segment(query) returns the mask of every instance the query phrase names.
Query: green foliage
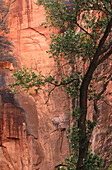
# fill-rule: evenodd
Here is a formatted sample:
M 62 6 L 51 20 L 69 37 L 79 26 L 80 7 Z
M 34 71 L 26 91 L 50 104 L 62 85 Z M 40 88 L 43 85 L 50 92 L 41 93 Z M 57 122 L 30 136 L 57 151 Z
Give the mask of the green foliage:
M 108 168 L 106 168 L 106 164 L 107 163 L 103 162 L 102 158 L 100 158 L 98 154 L 93 154 L 90 152 L 88 152 L 88 155 L 86 160 L 84 160 L 84 164 L 85 170 L 91 170 L 92 169 L 99 170 L 103 169 L 101 170 L 108 170 Z
M 104 163 L 103 162 L 102 158 L 100 158 L 98 154 L 93 154 L 90 152 L 88 152 L 88 156 L 86 160 L 84 160 L 84 170 L 93 170 L 91 169 L 98 170 L 102 170 L 100 169 L 104 170 L 108 170 L 108 168 L 106 168 L 106 164 Z M 63 170 L 61 169 L 66 170 L 76 170 L 76 166 L 77 162 L 76 156 L 75 156 L 71 154 L 70 158 L 69 159 L 67 158 L 66 157 L 65 162 L 67 166 L 67 168 L 64 168 L 64 166 L 58 167 L 58 170 Z
M 95 121 L 91 122 L 89 119 L 87 122 L 87 130 L 86 135 L 88 136 L 89 134 L 90 136 L 93 130 L 96 125 L 96 122 Z
M 69 129 L 68 139 L 70 140 L 71 154 L 70 158 L 66 158 L 65 163 L 68 170 L 81 169 L 89 170 L 90 169 L 104 169 L 105 165 L 102 163 L 102 159 L 99 158 L 98 155 L 89 152 L 89 142 L 93 129 L 97 122 L 88 120 L 86 120 L 87 114 L 88 113 L 87 102 L 88 100 L 92 101 L 101 99 L 102 94 L 106 91 L 106 87 L 111 79 L 110 77 L 106 78 L 101 76 L 102 71 L 104 75 L 108 75 L 105 71 L 102 66 L 99 74 L 97 69 L 99 65 L 100 65 L 111 56 L 112 52 L 112 39 L 111 35 L 112 25 L 112 0 L 73 0 L 69 2 L 65 1 L 60 2 L 56 0 L 39 0 L 37 4 L 39 5 L 43 5 L 46 11 L 46 22 L 42 23 L 45 27 L 56 27 L 58 33 L 52 32 L 51 38 L 50 48 L 48 52 L 51 59 L 52 57 L 57 64 L 57 69 L 61 68 L 63 70 L 63 74 L 57 78 L 54 76 L 50 75 L 46 77 L 40 73 L 37 76 L 32 70 L 24 69 L 14 72 L 14 78 L 15 82 L 9 86 L 14 87 L 14 92 L 16 86 L 20 86 L 26 91 L 33 87 L 35 87 L 36 94 L 44 85 L 49 84 L 55 87 L 64 87 L 67 93 L 71 98 L 73 102 L 77 99 L 78 107 L 73 105 L 73 113 L 73 125 L 72 129 L 73 130 Z M 100 93 L 97 89 L 96 83 L 98 86 L 100 82 L 103 88 L 104 87 Z M 63 165 L 60 169 L 64 169 Z
M 39 89 L 40 90 L 43 85 L 44 87 L 45 83 L 45 82 L 49 81 L 47 82 L 51 81 L 51 77 L 48 77 L 50 78 L 44 80 L 44 79 L 43 75 L 39 74 L 40 75 L 36 75 L 33 71 L 23 67 L 23 69 L 21 70 L 16 70 L 14 74 L 13 73 L 13 77 L 15 81 L 15 82 L 11 84 L 8 85 L 12 88 L 14 89 L 11 91 L 15 93 L 17 90 L 15 87 L 17 86 L 21 86 L 21 88 L 28 92 L 29 89 L 35 86 L 35 91 L 37 94 Z
M 70 143 L 71 153 L 70 158 L 66 158 L 64 163 L 60 166 L 62 167 L 58 167 L 59 170 L 63 169 L 64 170 L 76 170 L 77 160 L 78 162 L 78 158 L 79 144 L 78 146 L 79 140 L 79 130 L 77 124 L 77 119 L 75 119 L 74 126 L 73 125 L 71 132 L 69 128 L 68 130 L 68 136 L 67 136 L 70 141 L 71 145 Z M 94 154 L 90 151 L 88 150 L 86 159 L 83 160 L 84 170 L 93 170 L 91 169 L 100 170 L 108 170 L 108 168 L 106 168 L 106 163 L 102 161 L 104 160 L 98 156 L 100 155 L 94 153 Z M 93 129 L 96 124 L 96 122 L 91 122 L 89 119 L 87 122 L 88 131 L 86 135 L 87 135 L 87 136 L 91 134 Z M 78 109 L 77 107 L 75 110 L 75 115 L 78 115 L 79 118 L 80 111 L 79 107 Z M 66 165 L 66 169 L 63 165 L 63 164 Z

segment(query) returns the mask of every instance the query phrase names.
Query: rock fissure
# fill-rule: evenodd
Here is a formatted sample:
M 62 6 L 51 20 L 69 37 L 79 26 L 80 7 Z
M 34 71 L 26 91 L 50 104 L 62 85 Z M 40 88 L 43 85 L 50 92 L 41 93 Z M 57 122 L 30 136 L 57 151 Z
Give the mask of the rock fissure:
M 6 62 L 7 58 L 5 58 L 4 61 L 0 61 L 0 129 L 0 145 L 4 147 L 4 156 L 3 155 L 0 149 L 0 167 L 7 167 L 6 170 L 14 170 L 15 167 L 18 170 L 53 170 L 60 165 L 60 161 L 64 161 L 66 157 L 69 157 L 70 150 L 66 136 L 68 125 L 72 124 L 71 120 L 70 112 L 72 109 L 69 104 L 70 102 L 65 92 L 61 89 L 54 91 L 50 97 L 49 105 L 44 105 L 46 97 L 42 91 L 40 93 L 31 97 L 27 94 L 14 95 L 9 93 L 10 91 L 8 87 L 9 81 L 12 80 L 10 71 L 13 70 L 15 65 L 11 64 L 11 60 Z M 22 64 L 26 67 L 32 68 L 37 74 L 37 70 L 42 72 L 42 74 L 48 75 L 51 70 L 54 75 L 56 72 L 56 64 L 49 57 L 46 51 L 49 50 L 50 33 L 48 29 L 44 29 L 44 27 L 39 28 L 40 24 L 45 21 L 45 12 L 42 6 L 38 7 L 34 4 L 34 0 L 18 0 L 14 1 L 8 0 L 7 1 L 10 7 L 9 13 L 5 17 L 9 19 L 10 32 L 9 37 L 13 42 L 15 46 L 14 48 L 14 52 L 18 58 L 19 62 L 19 68 Z M 110 137 L 112 128 L 106 124 L 112 124 L 111 110 L 112 108 L 110 103 L 105 99 L 108 103 L 104 102 L 98 109 L 100 110 L 100 115 L 98 119 L 98 123 L 93 133 L 93 142 L 91 138 L 93 152 L 98 152 L 100 149 L 102 156 L 105 150 L 106 151 L 105 160 L 107 156 L 110 158 L 111 155 L 108 155 L 108 149 L 111 150 L 111 141 Z M 90 114 L 88 117 L 92 118 L 92 109 L 90 107 Z M 111 99 L 111 85 L 108 90 Z M 3 157 L 7 157 L 7 160 Z M 4 162 L 8 164 L 6 166 Z M 103 131 L 105 128 L 105 133 Z M 74 102 L 77 103 L 78 101 Z
M 32 43 L 30 44 L 34 43 L 32 44 L 37 44 L 40 48 L 42 50 L 43 52 L 43 50 L 38 40 L 36 40 L 31 37 L 27 37 L 27 38 L 32 40 Z M 24 44 L 28 44 L 30 43 L 26 43 Z M 35 46 L 37 49 L 36 45 Z
M 14 140 L 20 140 L 20 138 L 14 137 L 7 137 L 7 139 Z
M 37 137 L 32 134 L 27 133 L 29 134 L 26 135 L 31 136 L 36 140 L 39 139 Z
M 32 30 L 37 33 L 44 37 L 46 41 L 48 40 L 46 36 L 44 36 L 46 35 L 40 32 L 36 29 L 32 27 L 26 27 L 28 28 L 23 28 L 20 30 L 25 30 L 29 29 Z

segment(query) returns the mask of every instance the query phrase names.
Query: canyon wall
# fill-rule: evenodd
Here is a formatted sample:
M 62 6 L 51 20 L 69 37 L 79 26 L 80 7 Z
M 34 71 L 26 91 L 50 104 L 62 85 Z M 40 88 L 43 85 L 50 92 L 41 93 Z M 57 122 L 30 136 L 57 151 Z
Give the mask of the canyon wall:
M 9 39 L 13 42 L 14 46 L 14 52 L 17 59 L 16 65 L 13 61 L 0 61 L 0 169 L 7 170 L 55 170 L 58 165 L 69 155 L 69 147 L 68 142 L 66 138 L 66 130 L 69 126 L 70 122 L 70 112 L 71 104 L 69 99 L 64 90 L 65 89 L 55 89 L 48 100 L 48 92 L 51 87 L 47 87 L 42 91 L 37 94 L 29 95 L 24 93 L 16 95 L 11 94 L 8 85 L 12 80 L 12 75 L 11 71 L 15 69 L 24 66 L 32 69 L 37 74 L 39 70 L 45 75 L 54 74 L 56 70 L 55 62 L 50 58 L 46 52 L 49 48 L 50 36 L 50 31 L 44 27 L 40 27 L 40 24 L 45 21 L 45 14 L 44 10 L 42 6 L 37 6 L 34 0 L 6 0 L 9 7 L 9 11 L 7 14 L 8 22 L 10 29 Z M 92 152 L 100 152 L 102 157 L 103 155 L 105 159 L 111 159 L 112 155 L 112 122 L 111 91 L 111 82 L 108 87 L 108 91 L 109 95 L 105 102 L 98 105 L 100 111 L 100 115 L 98 119 L 98 123 L 94 130 L 92 140 Z M 89 106 L 90 110 L 89 112 L 90 118 L 93 113 L 93 109 L 90 102 Z
M 56 89 L 51 95 L 49 101 L 45 104 L 48 98 L 48 91 L 51 87 L 46 87 L 45 91 L 40 91 L 38 95 L 33 94 L 32 96 L 25 94 L 15 95 L 11 94 L 8 85 L 12 80 L 12 75 L 11 71 L 22 66 L 30 68 L 36 73 L 41 70 L 44 75 L 48 75 L 50 73 L 54 73 L 56 68 L 55 63 L 47 56 L 46 50 L 49 48 L 50 34 L 49 30 L 39 26 L 45 19 L 43 7 L 39 7 L 35 4 L 34 0 L 8 0 L 7 3 L 9 7 L 9 12 L 7 13 L 8 23 L 10 30 L 9 39 L 13 42 L 14 48 L 15 57 L 18 59 L 16 65 L 13 61 L 1 61 L 0 66 L 0 169 L 9 170 L 52 170 L 56 169 L 56 166 L 62 162 L 69 154 L 69 149 L 68 142 L 66 138 L 66 129 L 69 125 L 69 112 L 70 114 L 69 106 L 70 104 L 67 95 L 63 89 Z

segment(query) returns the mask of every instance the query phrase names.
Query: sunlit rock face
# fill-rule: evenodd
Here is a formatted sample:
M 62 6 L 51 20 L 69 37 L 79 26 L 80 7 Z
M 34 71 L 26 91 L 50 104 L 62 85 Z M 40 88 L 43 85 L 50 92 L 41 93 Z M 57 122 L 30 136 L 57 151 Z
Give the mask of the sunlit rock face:
M 48 100 L 48 91 L 51 87 L 46 87 L 44 91 L 40 91 L 39 94 L 33 94 L 31 97 L 27 94 L 14 95 L 10 93 L 10 90 L 8 86 L 9 82 L 12 82 L 11 73 L 15 68 L 25 66 L 31 68 L 36 74 L 39 71 L 46 75 L 50 73 L 54 74 L 56 70 L 56 66 L 52 59 L 49 59 L 48 55 L 45 51 L 49 49 L 50 35 L 49 30 L 44 28 L 45 27 L 40 27 L 40 24 L 45 21 L 45 13 L 43 7 L 37 6 L 34 0 L 6 0 L 9 7 L 9 11 L 7 15 L 9 25 L 10 29 L 9 39 L 13 42 L 14 46 L 14 52 L 18 62 L 17 62 L 16 66 L 13 62 L 5 61 L 0 61 L 0 170 L 55 170 L 58 165 L 69 155 L 69 149 L 68 142 L 66 138 L 66 130 L 69 126 L 71 118 L 70 116 L 71 106 L 69 99 L 64 90 L 65 89 L 55 89 Z M 102 103 L 99 107 L 100 111 L 100 115 L 98 119 L 98 123 L 93 133 L 92 142 L 92 152 L 100 152 L 102 157 L 103 155 L 105 159 L 111 159 L 112 151 L 112 110 L 111 105 L 112 103 L 108 102 L 111 98 L 111 84 L 109 84 L 108 89 L 109 94 L 107 103 Z M 90 103 L 89 109 L 89 113 L 88 118 L 92 119 L 93 113 L 93 108 Z
M 48 101 L 48 89 L 51 87 L 46 87 L 45 90 L 36 95 L 31 96 L 27 94 L 23 94 L 17 95 L 11 94 L 8 84 L 12 81 L 12 71 L 16 68 L 22 67 L 22 65 L 33 69 L 36 73 L 41 70 L 43 74 L 47 75 L 49 72 L 53 73 L 57 70 L 53 60 L 49 59 L 48 55 L 46 51 L 49 47 L 50 37 L 49 39 L 50 32 L 43 27 L 39 27 L 41 23 L 45 21 L 45 19 L 43 7 L 39 7 L 35 4 L 33 0 L 7 0 L 7 4 L 9 7 L 9 11 L 7 15 L 9 27 L 10 28 L 9 39 L 13 42 L 14 48 L 15 57 L 17 58 L 17 64 L 13 63 L 13 60 L 7 61 L 7 59 L 4 61 L 0 61 L 0 169 L 3 170 L 55 170 L 58 165 L 69 155 L 69 151 L 68 142 L 66 138 L 66 129 L 68 128 L 69 124 L 70 103 L 69 102 L 68 97 L 63 89 L 55 89 Z M 47 100 L 47 104 L 45 104 Z
M 41 145 L 38 141 L 38 121 L 36 107 L 34 100 L 30 97 L 26 95 L 16 96 L 13 95 L 8 87 L 8 84 L 11 78 L 11 75 L 10 70 L 12 70 L 12 64 L 10 63 L 7 64 L 2 62 L 0 69 L 0 169 L 6 170 L 11 169 L 30 169 L 34 168 L 35 169 L 38 164 L 39 163 L 40 163 L 44 156 L 43 150 Z

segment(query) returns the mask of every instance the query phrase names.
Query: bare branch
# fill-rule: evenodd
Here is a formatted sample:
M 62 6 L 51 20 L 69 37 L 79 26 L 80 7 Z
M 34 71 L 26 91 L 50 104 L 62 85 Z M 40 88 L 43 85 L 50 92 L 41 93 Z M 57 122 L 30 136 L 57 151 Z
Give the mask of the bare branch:
M 106 82 L 104 83 L 103 88 L 100 93 L 99 93 L 95 99 L 97 101 L 100 99 L 101 95 L 105 92 L 108 85 L 111 80 L 112 82 L 112 75 L 109 75 Z
M 109 75 L 106 82 L 104 83 L 102 91 L 98 94 L 97 100 L 99 100 L 101 96 L 106 90 L 107 87 L 109 83 L 112 79 L 112 75 Z
M 112 45 L 112 40 L 105 48 L 104 47 L 102 51 L 101 49 L 100 55 L 101 55 L 108 51 L 109 49 Z
M 110 51 L 107 52 L 102 58 L 98 60 L 97 65 L 101 64 L 101 62 L 102 64 L 104 60 L 105 61 L 112 53 L 112 49 L 111 47 Z
M 105 102 L 108 106 L 112 107 L 112 105 L 108 102 L 105 100 L 102 101 Z
M 112 4 L 111 0 L 104 0 L 109 3 L 110 3 L 110 4 L 112 8 Z
M 108 10 L 105 6 L 104 2 L 102 0 L 102 2 L 104 6 L 104 8 L 107 13 L 108 15 L 108 13 L 111 14 L 109 10 L 108 12 Z M 108 0 L 108 1 L 109 1 L 110 0 Z
M 100 41 L 96 51 L 96 54 L 94 55 L 98 54 L 99 55 L 102 47 L 103 47 L 104 44 L 108 36 L 111 31 L 112 25 L 112 18 L 111 18 L 108 24 L 104 34 Z
M 44 103 L 47 104 L 48 103 L 51 93 L 53 92 L 56 87 L 55 85 L 49 92 L 48 94 L 48 98 L 46 102 Z
M 83 31 L 88 35 L 94 40 L 94 37 L 82 27 L 76 22 L 76 25 Z
M 100 112 L 98 108 L 97 103 L 101 96 L 106 90 L 109 83 L 112 79 L 112 75 L 109 75 L 107 79 L 107 80 L 103 86 L 103 87 L 102 91 L 98 94 L 97 98 L 94 99 L 94 109 L 96 113 L 94 114 L 93 115 L 93 120 L 96 121 L 97 121 L 98 115 L 99 117 L 99 112 Z

